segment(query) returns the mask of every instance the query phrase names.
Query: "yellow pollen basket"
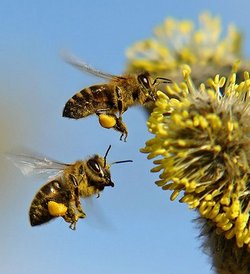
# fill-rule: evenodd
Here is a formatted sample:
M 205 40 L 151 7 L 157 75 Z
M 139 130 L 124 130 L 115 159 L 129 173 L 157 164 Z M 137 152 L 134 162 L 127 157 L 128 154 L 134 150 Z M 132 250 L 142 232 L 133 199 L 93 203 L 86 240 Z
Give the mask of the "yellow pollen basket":
M 99 122 L 102 127 L 107 128 L 113 128 L 116 124 L 116 117 L 114 115 L 100 114 L 99 117 Z
M 48 210 L 50 214 L 51 215 L 56 217 L 63 216 L 65 215 L 67 211 L 67 207 L 64 204 L 55 202 L 53 201 L 49 201 L 48 204 Z

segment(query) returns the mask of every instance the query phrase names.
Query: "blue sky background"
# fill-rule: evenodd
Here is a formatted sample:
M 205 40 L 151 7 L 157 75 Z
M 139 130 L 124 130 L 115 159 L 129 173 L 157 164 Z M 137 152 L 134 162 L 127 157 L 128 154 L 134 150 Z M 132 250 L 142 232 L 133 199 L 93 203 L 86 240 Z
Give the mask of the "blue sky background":
M 104 154 L 109 144 L 113 144 L 108 160 L 134 159 L 134 163 L 112 166 L 112 178 L 116 184 L 114 189 L 106 188 L 100 198 L 87 203 L 82 201 L 88 217 L 78 222 L 76 231 L 71 231 L 63 220 L 59 219 L 46 225 L 33 228 L 29 225 L 28 212 L 30 204 L 36 192 L 47 181 L 40 178 L 24 178 L 20 171 L 2 159 L 0 165 L 1 178 L 0 187 L 0 214 L 1 218 L 0 235 L 0 273 L 9 274 L 55 274 L 59 273 L 114 274 L 149 274 L 212 273 L 208 257 L 199 248 L 201 243 L 197 238 L 198 232 L 192 220 L 196 215 L 183 204 L 170 202 L 168 194 L 153 184 L 158 174 L 150 174 L 149 170 L 153 166 L 139 150 L 150 136 L 147 132 L 145 117 L 142 111 L 138 108 L 131 109 L 125 113 L 124 117 L 129 129 L 128 143 L 119 142 L 119 133 L 109 130 L 101 129 L 95 116 L 77 121 L 62 118 L 61 114 L 64 104 L 76 91 L 99 81 L 76 70 L 63 62 L 59 56 L 60 49 L 68 49 L 99 69 L 115 74 L 121 74 L 126 64 L 125 50 L 135 42 L 150 36 L 153 28 L 169 16 L 181 19 L 188 18 L 197 22 L 197 15 L 206 9 L 216 15 L 221 15 L 224 26 L 233 22 L 245 33 L 245 52 L 249 57 L 250 32 L 249 1 L 199 1 L 194 0 L 184 1 L 98 1 L 94 0 L 78 1 L 26 1 L 7 1 L 0 0 L 0 95 L 0 119 L 1 133 L 0 152 L 14 151 L 18 148 L 25 147 L 64 162 L 69 162 L 84 158 L 95 153 Z

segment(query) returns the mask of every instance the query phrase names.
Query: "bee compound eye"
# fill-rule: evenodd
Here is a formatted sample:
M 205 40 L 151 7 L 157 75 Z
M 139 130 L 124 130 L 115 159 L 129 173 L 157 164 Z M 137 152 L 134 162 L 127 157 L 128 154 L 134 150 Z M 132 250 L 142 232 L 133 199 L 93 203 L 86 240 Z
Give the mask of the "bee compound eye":
M 100 166 L 99 165 L 95 160 L 91 159 L 89 161 L 88 159 L 87 165 L 94 171 L 98 173 L 100 173 Z
M 148 75 L 144 74 L 140 74 L 139 76 L 138 74 L 138 80 L 144 87 L 148 89 L 149 87 L 150 89 L 150 83 L 149 82 Z

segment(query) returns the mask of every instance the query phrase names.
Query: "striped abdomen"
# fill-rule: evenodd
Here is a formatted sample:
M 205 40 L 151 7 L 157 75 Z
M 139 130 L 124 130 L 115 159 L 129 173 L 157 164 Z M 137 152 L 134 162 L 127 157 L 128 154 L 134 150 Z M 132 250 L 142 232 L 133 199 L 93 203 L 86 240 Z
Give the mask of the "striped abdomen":
M 48 202 L 50 201 L 54 201 L 58 203 L 62 203 L 66 205 L 68 208 L 68 204 L 71 196 L 71 191 L 67 188 L 65 184 L 64 184 L 58 180 L 54 180 L 44 185 L 39 191 L 36 195 L 31 204 L 29 213 L 30 221 L 31 225 L 33 226 L 40 225 L 49 221 L 54 218 L 56 217 L 51 215 L 50 214 L 48 210 Z
M 77 93 L 70 99 L 69 99 L 64 108 L 63 113 L 63 117 L 66 117 L 76 119 L 82 118 L 90 115 L 102 110 L 104 110 L 109 113 L 115 113 L 117 110 L 117 105 L 115 93 L 115 86 L 108 84 L 104 84 L 100 85 L 95 85 L 84 89 Z

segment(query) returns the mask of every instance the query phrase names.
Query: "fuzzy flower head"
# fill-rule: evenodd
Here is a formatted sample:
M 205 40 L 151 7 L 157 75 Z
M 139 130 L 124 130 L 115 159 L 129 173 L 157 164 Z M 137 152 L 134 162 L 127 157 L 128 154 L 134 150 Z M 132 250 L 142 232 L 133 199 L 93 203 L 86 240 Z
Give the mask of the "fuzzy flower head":
M 162 75 L 166 75 L 173 80 L 178 82 L 181 81 L 180 75 L 180 66 L 187 63 L 192 69 L 193 81 L 200 80 L 199 84 L 216 73 L 214 71 L 226 75 L 230 72 L 230 68 L 233 63 L 241 57 L 242 48 L 241 43 L 242 37 L 238 30 L 232 25 L 228 26 L 226 34 L 222 36 L 222 29 L 219 17 L 213 17 L 208 13 L 202 13 L 199 18 L 199 24 L 196 28 L 192 21 L 186 20 L 179 21 L 172 18 L 167 18 L 162 25 L 155 28 L 153 37 L 137 43 L 127 50 L 128 63 L 128 71 L 137 71 L 144 70 L 148 71 L 152 74 Z
M 250 81 L 248 72 L 244 72 L 244 81 L 236 85 L 236 74 L 234 73 L 227 79 L 218 75 L 208 81 L 208 88 L 203 83 L 198 90 L 193 85 L 190 75 L 191 69 L 187 66 L 183 69 L 184 82 L 179 85 L 175 84 L 166 87 L 166 93 L 159 91 L 156 106 L 148 121 L 149 131 L 155 136 L 147 142 L 142 152 L 147 153 L 149 159 L 157 157 L 154 162 L 155 166 L 151 172 L 161 172 L 160 177 L 156 184 L 164 190 L 172 191 L 171 200 L 175 200 L 180 195 L 180 202 L 186 202 L 191 209 L 198 209 L 202 217 L 211 220 L 216 225 L 218 233 L 223 233 L 228 240 L 234 237 L 239 248 L 246 244 L 250 249 L 250 221 L 249 217 L 250 205 Z

